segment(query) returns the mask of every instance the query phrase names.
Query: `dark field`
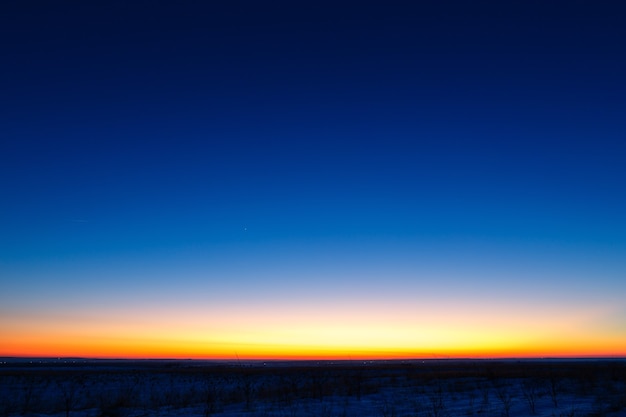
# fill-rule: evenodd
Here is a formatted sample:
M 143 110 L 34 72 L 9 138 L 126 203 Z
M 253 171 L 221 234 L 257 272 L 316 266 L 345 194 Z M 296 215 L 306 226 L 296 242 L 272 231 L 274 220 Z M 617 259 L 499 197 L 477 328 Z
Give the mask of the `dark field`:
M 145 361 L 64 359 L 58 360 L 22 360 L 0 359 L 0 417 L 17 416 L 191 416 L 378 416 L 382 417 L 403 416 L 443 417 L 448 416 L 626 416 L 626 360 L 473 360 L 270 362 Z

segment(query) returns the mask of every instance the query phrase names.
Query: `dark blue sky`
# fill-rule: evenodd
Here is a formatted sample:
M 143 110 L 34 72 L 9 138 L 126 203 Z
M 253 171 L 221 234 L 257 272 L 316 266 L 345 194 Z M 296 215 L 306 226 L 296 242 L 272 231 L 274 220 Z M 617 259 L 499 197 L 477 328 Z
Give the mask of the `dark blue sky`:
M 597 291 L 599 303 L 624 292 L 626 227 L 626 12 L 619 2 L 308 2 L 48 2 L 4 1 L 0 7 L 0 274 L 9 287 L 4 301 L 27 307 L 42 301 L 27 291 L 35 285 L 56 290 L 58 304 L 103 290 L 102 281 L 114 284 L 106 292 L 114 299 L 116 285 L 160 283 L 163 294 L 174 289 L 167 282 L 184 283 L 191 295 L 217 284 L 231 303 L 224 276 L 236 288 L 247 285 L 278 289 L 290 282 L 281 299 L 298 299 L 298 285 L 357 285 L 364 280 L 392 287 L 455 288 L 471 281 L 506 301 L 508 288 L 548 285 L 552 292 L 576 282 L 566 303 Z M 626 321 L 623 309 L 610 317 L 623 328 Z
M 585 2 L 553 3 L 429 2 L 381 4 L 256 4 L 242 1 L 221 5 L 196 2 L 65 3 L 9 2 L 2 6 L 1 126 L 2 245 L 5 261 L 31 254 L 51 256 L 68 251 L 114 251 L 145 246 L 175 246 L 232 239 L 245 226 L 260 239 L 392 235 L 497 235 L 624 243 L 624 185 L 626 68 L 624 11 L 619 7 Z

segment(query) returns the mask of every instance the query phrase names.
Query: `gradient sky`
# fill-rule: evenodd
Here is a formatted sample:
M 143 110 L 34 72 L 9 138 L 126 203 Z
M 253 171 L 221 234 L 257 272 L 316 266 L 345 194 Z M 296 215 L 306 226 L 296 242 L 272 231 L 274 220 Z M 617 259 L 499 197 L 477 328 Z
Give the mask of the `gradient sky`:
M 196 357 L 223 358 L 549 356 L 626 356 L 626 13 L 617 2 L 434 2 L 325 3 L 321 2 L 50 2 L 2 1 L 0 15 L 0 356 Z

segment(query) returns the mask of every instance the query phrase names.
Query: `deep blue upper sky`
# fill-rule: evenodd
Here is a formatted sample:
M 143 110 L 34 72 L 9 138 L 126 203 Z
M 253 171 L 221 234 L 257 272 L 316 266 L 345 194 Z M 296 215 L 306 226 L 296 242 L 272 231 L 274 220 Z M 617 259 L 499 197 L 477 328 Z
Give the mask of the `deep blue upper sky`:
M 9 2 L 0 6 L 0 194 L 0 265 L 123 256 L 150 256 L 193 248 L 282 246 L 312 243 L 409 242 L 427 245 L 449 240 L 498 243 L 544 244 L 593 250 L 623 250 L 626 245 L 626 26 L 625 13 L 618 3 L 576 2 L 426 2 L 337 4 L 289 2 Z

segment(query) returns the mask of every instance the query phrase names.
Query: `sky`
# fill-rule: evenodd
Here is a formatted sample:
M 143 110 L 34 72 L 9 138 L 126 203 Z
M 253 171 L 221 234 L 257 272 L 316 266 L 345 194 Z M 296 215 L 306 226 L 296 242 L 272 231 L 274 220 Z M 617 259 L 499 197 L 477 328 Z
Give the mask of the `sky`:
M 115 1 L 73 2 L 4 1 L 0 7 L 0 344 L 0 356 L 66 356 L 136 358 L 381 358 L 626 356 L 626 10 L 616 2 L 571 1 L 567 2 L 289 2 Z

